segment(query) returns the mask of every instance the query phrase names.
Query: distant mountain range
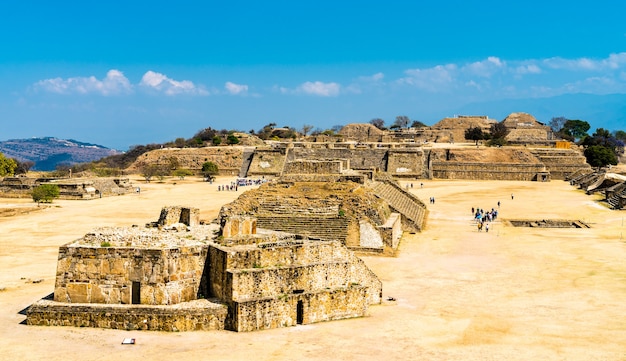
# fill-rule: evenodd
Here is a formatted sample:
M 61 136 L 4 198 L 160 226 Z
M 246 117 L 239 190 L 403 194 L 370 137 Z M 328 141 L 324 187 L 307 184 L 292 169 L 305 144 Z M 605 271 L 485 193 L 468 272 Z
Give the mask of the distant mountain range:
M 98 145 L 71 140 L 60 139 L 52 137 L 41 137 L 43 138 L 16 139 L 0 141 L 0 152 L 4 154 L 6 158 L 14 158 L 20 161 L 31 161 L 35 163 L 31 170 L 48 171 L 55 170 L 58 165 L 70 165 L 98 160 L 102 158 L 121 153 L 116 150 L 111 149 Z

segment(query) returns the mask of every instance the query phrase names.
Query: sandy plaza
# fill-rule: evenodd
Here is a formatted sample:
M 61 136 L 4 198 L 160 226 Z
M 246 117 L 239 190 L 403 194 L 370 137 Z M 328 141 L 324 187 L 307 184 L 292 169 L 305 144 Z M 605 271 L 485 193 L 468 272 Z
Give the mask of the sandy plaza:
M 560 179 L 547 182 L 438 180 L 410 180 L 400 182 L 423 201 L 432 197 L 425 231 L 414 234 L 404 233 L 396 257 L 361 256 L 383 282 L 383 304 L 370 306 L 368 317 L 254 332 L 182 332 L 130 331 L 86 328 L 25 326 L 24 308 L 53 292 L 58 248 L 97 227 L 142 225 L 157 219 L 161 208 L 170 205 L 182 205 L 200 208 L 201 219 L 209 221 L 217 216 L 221 206 L 233 200 L 247 188 L 241 186 L 238 191 L 218 191 L 218 184 L 228 184 L 233 178 L 219 177 L 213 185 L 193 176 L 185 180 L 167 179 L 163 182 L 144 183 L 140 177 L 131 180 L 142 192 L 127 195 L 82 201 L 56 199 L 51 205 L 38 209 L 31 199 L 0 199 L 0 300 L 0 358 L 7 360 L 167 360 L 171 359 L 260 360 L 372 360 L 391 359 L 414 360 L 626 360 L 626 318 L 623 311 L 626 294 L 626 231 L 623 211 L 610 210 L 601 200 L 601 195 L 588 195 Z M 591 228 L 535 228 L 511 226 L 506 219 L 554 220 L 579 220 Z M 489 232 L 478 231 L 472 217 L 471 208 L 496 209 L 499 201 L 499 218 L 490 225 Z M 121 345 L 124 338 L 135 338 L 135 345 Z

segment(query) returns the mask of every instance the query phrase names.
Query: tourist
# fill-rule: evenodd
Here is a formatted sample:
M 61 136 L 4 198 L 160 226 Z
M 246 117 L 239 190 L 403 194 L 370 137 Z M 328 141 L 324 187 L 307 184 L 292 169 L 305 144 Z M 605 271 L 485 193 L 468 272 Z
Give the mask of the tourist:
M 489 230 L 489 224 L 488 222 L 485 226 L 485 230 L 487 234 Z

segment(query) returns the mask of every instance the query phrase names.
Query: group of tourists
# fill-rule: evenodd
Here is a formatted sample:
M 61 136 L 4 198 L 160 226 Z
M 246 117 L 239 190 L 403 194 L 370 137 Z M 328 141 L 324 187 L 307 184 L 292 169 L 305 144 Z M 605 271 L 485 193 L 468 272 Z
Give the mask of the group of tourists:
M 480 208 L 475 208 L 473 206 L 471 210 L 479 232 L 484 228 L 487 233 L 489 230 L 489 223 L 495 221 L 498 216 L 498 210 L 493 208 L 489 211 L 485 211 L 484 209 Z M 498 202 L 498 207 L 500 206 L 500 202 Z
M 218 185 L 218 191 L 238 191 L 239 186 L 245 186 L 260 185 L 268 181 L 263 177 L 262 179 L 254 179 L 240 178 L 235 181 L 231 181 L 230 184 L 222 185 Z

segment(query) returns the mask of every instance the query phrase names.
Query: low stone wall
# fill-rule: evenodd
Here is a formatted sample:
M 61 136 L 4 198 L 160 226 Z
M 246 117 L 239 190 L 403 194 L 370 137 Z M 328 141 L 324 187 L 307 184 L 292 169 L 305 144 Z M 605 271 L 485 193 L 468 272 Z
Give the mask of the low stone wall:
M 58 302 L 84 303 L 127 304 L 133 303 L 133 292 L 139 293 L 139 303 L 153 305 L 169 305 L 196 299 L 207 253 L 207 246 L 189 246 L 177 248 L 155 249 L 122 248 L 114 247 L 81 247 L 64 245 L 60 247 L 57 266 L 54 300 Z M 134 291 L 132 287 L 140 287 Z
M 379 231 L 382 237 L 385 246 L 391 247 L 393 249 L 397 249 L 400 239 L 402 235 L 402 230 L 401 215 L 398 213 L 392 213 L 385 224 L 379 227 Z
M 315 160 L 295 160 L 287 162 L 285 167 L 284 174 L 341 174 L 344 168 L 344 162 L 349 169 L 349 161 L 345 160 L 344 161 L 338 160 L 321 161 Z
M 367 288 L 357 285 L 351 285 L 347 287 L 317 292 L 311 292 L 296 294 L 284 294 L 277 298 L 257 300 L 245 302 L 236 302 L 231 306 L 234 310 L 232 324 L 228 325 L 230 329 L 241 332 L 293 326 L 299 323 L 305 324 L 365 316 L 368 306 L 365 295 Z
M 225 322 L 228 312 L 227 306 L 216 301 L 198 300 L 179 304 L 175 306 L 118 305 L 78 304 L 73 304 L 44 300 L 40 300 L 29 307 L 27 314 L 27 325 L 50 326 L 92 327 L 127 330 L 185 331 L 194 331 L 225 330 Z
M 372 169 L 387 170 L 387 153 L 388 149 L 384 148 L 376 149 L 378 148 L 294 148 L 290 150 L 290 158 L 297 159 L 324 160 L 350 159 L 350 168 L 355 169 Z
M 537 180 L 537 175 L 545 171 L 544 165 L 540 163 L 538 164 L 484 163 L 437 162 L 432 161 L 432 173 L 434 178 L 445 179 L 460 179 L 483 180 L 506 180 L 529 181 Z
M 176 206 L 171 206 L 162 208 L 158 222 L 159 225 L 164 226 L 172 225 L 178 223 L 182 223 L 188 226 L 194 227 L 200 224 L 199 217 L 199 209 L 197 208 Z

